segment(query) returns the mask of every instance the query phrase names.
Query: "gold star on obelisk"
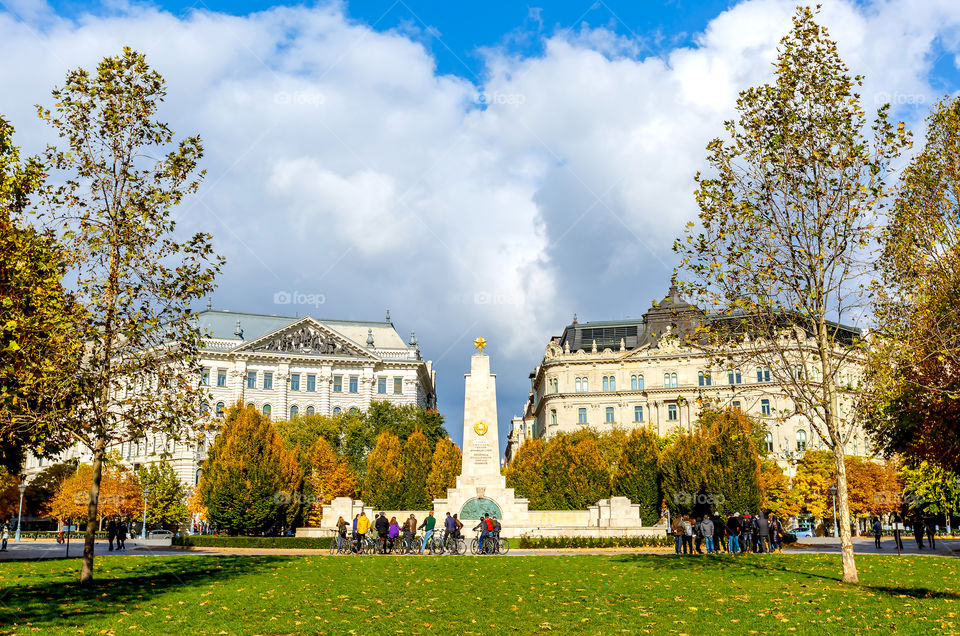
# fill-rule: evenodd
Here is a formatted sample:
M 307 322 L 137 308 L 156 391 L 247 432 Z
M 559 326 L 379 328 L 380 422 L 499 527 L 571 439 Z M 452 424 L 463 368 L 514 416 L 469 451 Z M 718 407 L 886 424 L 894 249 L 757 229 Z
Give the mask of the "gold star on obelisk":
M 478 337 L 472 342 L 478 351 L 482 353 L 484 348 L 486 345 L 486 340 L 482 337 Z

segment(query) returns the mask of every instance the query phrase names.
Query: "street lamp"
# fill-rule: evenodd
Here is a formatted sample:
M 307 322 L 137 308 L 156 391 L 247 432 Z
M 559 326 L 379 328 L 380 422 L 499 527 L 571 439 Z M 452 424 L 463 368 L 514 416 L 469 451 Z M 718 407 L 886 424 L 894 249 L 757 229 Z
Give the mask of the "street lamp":
M 837 489 L 835 485 L 831 485 L 829 489 L 833 499 L 834 523 L 834 537 L 838 536 L 837 514 L 836 501 L 836 497 Z
M 24 494 L 27 487 L 26 483 L 20 483 L 18 487 L 20 494 L 19 506 L 18 513 L 18 519 L 15 540 L 16 543 L 20 543 L 21 539 L 22 508 Z
M 141 539 L 143 540 L 147 539 L 146 525 L 147 505 L 149 495 L 151 492 L 151 488 L 147 486 L 144 490 L 144 508 L 143 521 L 141 533 Z

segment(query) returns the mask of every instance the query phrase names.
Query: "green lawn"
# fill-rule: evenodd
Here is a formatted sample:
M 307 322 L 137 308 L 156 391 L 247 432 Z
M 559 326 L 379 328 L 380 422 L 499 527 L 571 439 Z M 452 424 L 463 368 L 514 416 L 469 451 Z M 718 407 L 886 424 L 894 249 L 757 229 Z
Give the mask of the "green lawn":
M 839 555 L 766 555 L 727 557 L 616 554 L 509 557 L 146 556 L 98 557 L 98 583 L 89 590 L 74 586 L 79 561 L 7 562 L 0 564 L 0 633 L 53 632 L 112 633 L 287 633 L 294 632 L 419 633 L 430 630 L 448 633 L 557 632 L 600 632 L 773 633 L 777 632 L 816 633 L 867 630 L 957 633 L 960 629 L 960 560 L 949 558 L 878 556 L 858 556 L 862 584 L 855 587 L 838 582 Z

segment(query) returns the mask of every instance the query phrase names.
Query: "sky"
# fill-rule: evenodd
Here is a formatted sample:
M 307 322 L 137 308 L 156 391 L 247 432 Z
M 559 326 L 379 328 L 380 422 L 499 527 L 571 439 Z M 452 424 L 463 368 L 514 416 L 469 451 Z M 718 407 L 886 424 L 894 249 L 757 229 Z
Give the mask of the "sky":
M 735 114 L 737 92 L 770 80 L 778 41 L 788 32 L 795 3 L 775 0 L 539 2 L 377 0 L 307 4 L 217 0 L 182 2 L 0 0 L 0 112 L 17 128 L 16 143 L 32 154 L 56 139 L 37 119 L 34 104 L 51 105 L 50 92 L 71 68 L 93 68 L 101 58 L 133 46 L 167 79 L 168 96 L 159 114 L 181 137 L 198 133 L 204 141 L 206 177 L 199 191 L 175 212 L 181 232 L 209 231 L 227 264 L 211 303 L 222 310 L 379 321 L 388 309 L 402 337 L 415 329 L 424 357 L 435 362 L 439 405 L 455 442 L 462 438 L 463 382 L 476 336 L 485 337 L 497 381 L 501 448 L 512 416 L 520 413 L 529 388 L 528 375 L 542 359 L 545 345 L 577 315 L 580 321 L 638 317 L 666 293 L 676 260 L 670 245 L 695 216 L 694 175 L 705 167 L 705 146 Z M 868 111 L 890 101 L 894 114 L 922 139 L 924 117 L 935 100 L 960 90 L 960 2 L 880 0 L 873 2 L 827 1 L 820 14 L 853 72 L 866 76 L 861 94 Z M 298 292 L 302 304 L 278 304 L 283 292 Z

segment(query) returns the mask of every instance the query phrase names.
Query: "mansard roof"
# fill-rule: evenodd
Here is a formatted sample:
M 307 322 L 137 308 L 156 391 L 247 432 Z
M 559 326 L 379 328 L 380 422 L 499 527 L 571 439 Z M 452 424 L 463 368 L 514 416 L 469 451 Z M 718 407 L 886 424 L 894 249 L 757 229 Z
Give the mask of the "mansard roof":
M 404 342 L 390 321 L 357 321 L 334 319 L 323 319 L 310 316 L 293 317 L 207 309 L 194 314 L 195 324 L 204 337 L 218 340 L 235 341 L 237 346 L 255 341 L 309 318 L 364 349 L 369 335 L 373 335 L 375 349 L 416 349 Z M 242 337 L 237 336 L 238 325 L 242 333 Z

